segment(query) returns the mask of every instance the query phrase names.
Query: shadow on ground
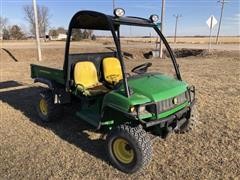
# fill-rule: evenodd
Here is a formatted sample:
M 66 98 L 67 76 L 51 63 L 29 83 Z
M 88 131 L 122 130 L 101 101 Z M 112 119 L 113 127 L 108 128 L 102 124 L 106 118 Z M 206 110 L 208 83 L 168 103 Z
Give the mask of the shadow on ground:
M 20 83 L 15 81 L 3 81 L 5 82 L 0 82 L 0 89 L 2 89 L 16 87 L 18 87 L 24 85 Z
M 58 136 L 62 139 L 74 145 L 84 151 L 90 154 L 107 162 L 108 161 L 105 154 L 104 149 L 104 140 L 100 138 L 101 139 L 91 140 L 88 134 L 83 131 L 87 130 L 91 131 L 91 127 L 85 123 L 75 117 L 75 113 L 73 112 L 72 107 L 65 108 L 65 112 L 63 117 L 61 121 L 49 123 L 42 123 L 39 118 L 37 114 L 35 106 L 38 98 L 38 95 L 43 88 L 31 87 L 10 91 L 0 92 L 0 101 L 8 104 L 15 109 L 21 111 L 24 115 L 30 119 L 30 121 L 38 125 L 54 132 Z

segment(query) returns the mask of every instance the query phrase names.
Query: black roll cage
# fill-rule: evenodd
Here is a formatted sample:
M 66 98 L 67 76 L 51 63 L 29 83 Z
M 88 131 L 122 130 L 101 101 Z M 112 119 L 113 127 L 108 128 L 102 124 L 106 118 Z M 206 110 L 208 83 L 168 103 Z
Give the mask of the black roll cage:
M 177 63 L 174 55 L 167 41 L 157 26 L 157 25 L 150 21 L 150 20 L 137 17 L 116 17 L 93 11 L 78 11 L 73 17 L 70 22 L 68 32 L 66 43 L 65 52 L 65 56 L 63 68 L 64 72 L 64 76 L 66 84 L 66 88 L 68 91 L 71 84 L 68 73 L 69 69 L 69 51 L 72 32 L 72 29 L 76 28 L 77 29 L 81 29 L 102 30 L 111 31 L 117 50 L 116 55 L 120 61 L 121 66 L 123 74 L 123 81 L 126 97 L 130 97 L 131 94 L 129 88 L 126 75 L 126 70 L 121 51 L 120 34 L 120 25 L 138 26 L 145 27 L 152 27 L 157 33 L 163 42 L 165 46 L 168 51 L 174 67 L 176 74 L 177 80 L 182 80 L 179 69 L 179 65 Z

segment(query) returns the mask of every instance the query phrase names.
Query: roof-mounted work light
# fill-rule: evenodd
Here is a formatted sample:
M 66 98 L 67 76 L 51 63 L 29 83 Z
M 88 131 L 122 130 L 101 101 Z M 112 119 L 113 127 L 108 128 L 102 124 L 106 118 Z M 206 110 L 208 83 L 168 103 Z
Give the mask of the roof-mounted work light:
M 114 15 L 117 17 L 121 17 L 125 15 L 125 10 L 121 8 L 118 8 L 114 9 Z
M 159 20 L 159 16 L 155 14 L 151 15 L 149 19 L 153 22 L 157 22 Z

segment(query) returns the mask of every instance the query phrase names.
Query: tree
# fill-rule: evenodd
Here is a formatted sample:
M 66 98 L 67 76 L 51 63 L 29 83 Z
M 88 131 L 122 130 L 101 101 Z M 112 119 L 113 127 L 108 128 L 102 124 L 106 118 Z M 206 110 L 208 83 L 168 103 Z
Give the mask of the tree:
M 80 29 L 73 29 L 72 32 L 72 40 L 74 41 L 78 41 L 83 39 L 87 39 L 96 40 L 96 37 L 93 33 L 93 30 L 88 30 L 84 29 L 83 31 Z M 94 35 L 95 37 L 93 37 Z
M 1 30 L 5 28 L 7 24 L 7 20 L 8 22 L 7 18 L 1 17 L 0 15 L 0 26 Z
M 56 37 L 59 35 L 58 31 L 55 29 L 50 29 L 49 32 L 49 36 Z
M 88 30 L 88 38 L 91 38 L 92 39 L 93 34 L 93 30 Z
M 62 27 L 58 27 L 57 29 L 55 28 L 50 29 L 49 31 L 49 35 L 53 37 L 56 37 L 60 34 L 67 34 L 67 30 Z
M 81 34 L 83 34 L 81 30 L 82 29 L 73 29 L 72 32 L 72 40 L 74 41 L 78 41 L 83 39 L 83 35 Z
M 37 9 L 38 17 L 39 29 L 40 35 L 41 37 L 45 36 L 47 29 L 49 26 L 49 18 L 50 20 L 49 10 L 48 8 L 44 6 L 39 6 L 38 4 Z M 31 31 L 32 35 L 35 35 L 35 24 L 34 13 L 33 6 L 31 5 L 25 5 L 23 8 L 23 10 L 25 14 L 25 18 L 26 20 L 29 24 L 31 29 L 30 28 L 30 33 Z
M 86 29 L 83 31 L 83 39 L 88 39 L 89 34 L 88 33 Z
M 91 40 L 95 41 L 96 39 L 96 35 L 93 34 L 91 37 Z
M 4 40 L 9 40 L 10 38 L 10 33 L 8 29 L 6 28 L 3 29 L 2 38 Z
M 67 32 L 67 30 L 63 27 L 58 27 L 57 30 L 58 33 L 61 34 L 66 34 Z
M 24 34 L 21 29 L 18 25 L 14 25 L 10 28 L 9 32 L 10 34 L 10 38 L 15 40 L 19 40 L 24 38 Z
M 3 38 L 3 34 L 5 29 L 6 29 L 8 19 L 7 21 L 7 18 L 1 17 L 0 15 L 0 38 Z

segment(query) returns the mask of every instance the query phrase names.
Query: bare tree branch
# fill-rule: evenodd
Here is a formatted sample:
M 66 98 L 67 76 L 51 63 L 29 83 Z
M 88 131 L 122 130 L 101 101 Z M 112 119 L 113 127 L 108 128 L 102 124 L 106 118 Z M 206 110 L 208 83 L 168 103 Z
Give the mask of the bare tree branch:
M 37 6 L 38 15 L 38 19 L 39 27 L 40 36 L 45 36 L 47 29 L 49 26 L 49 18 L 50 20 L 49 9 L 47 7 L 43 6 Z M 28 22 L 30 26 L 30 30 L 31 34 L 35 35 L 35 23 L 33 7 L 32 5 L 25 5 L 23 8 L 23 10 L 25 14 L 25 18 L 27 22 Z
M 6 28 L 8 20 L 8 19 L 0 16 L 0 32 L 2 32 L 4 28 Z

